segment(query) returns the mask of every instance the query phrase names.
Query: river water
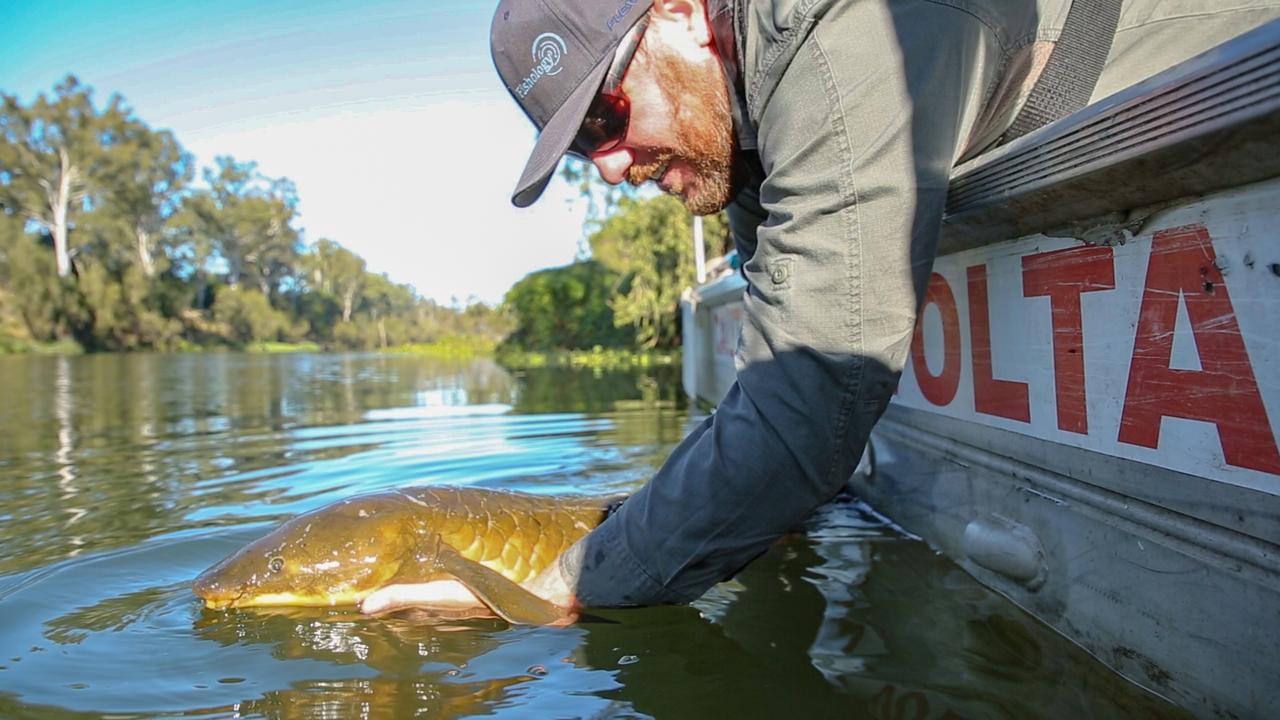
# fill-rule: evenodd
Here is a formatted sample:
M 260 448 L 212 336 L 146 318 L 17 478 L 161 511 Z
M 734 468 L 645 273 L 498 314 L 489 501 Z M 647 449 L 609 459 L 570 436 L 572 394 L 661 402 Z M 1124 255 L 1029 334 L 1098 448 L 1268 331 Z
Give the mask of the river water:
M 614 493 L 638 487 L 701 414 L 686 407 L 676 369 L 603 373 L 545 370 L 511 373 L 488 361 L 449 363 L 415 356 L 207 354 L 0 358 L 0 718 L 176 717 L 369 718 L 445 717 L 592 718 L 828 717 L 889 719 L 1182 717 L 1182 712 L 1130 684 L 851 498 L 824 507 L 797 533 L 692 606 L 600 611 L 599 620 L 561 629 L 510 626 L 496 619 L 436 624 L 405 617 L 368 618 L 346 609 L 206 611 L 189 590 L 197 573 L 286 518 L 354 494 L 414 484 L 458 484 L 546 493 Z

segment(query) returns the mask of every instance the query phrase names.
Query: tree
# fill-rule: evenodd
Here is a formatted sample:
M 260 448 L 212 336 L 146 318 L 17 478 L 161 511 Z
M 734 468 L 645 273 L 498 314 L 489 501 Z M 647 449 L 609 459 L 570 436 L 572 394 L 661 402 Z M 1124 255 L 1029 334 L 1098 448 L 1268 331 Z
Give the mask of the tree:
M 297 265 L 300 240 L 299 233 L 291 226 L 296 216 L 297 196 L 293 184 L 285 178 L 271 179 L 258 172 L 256 162 L 241 163 L 226 155 L 216 159 L 216 168 L 205 168 L 203 175 L 207 187 L 192 194 L 182 205 L 181 220 L 197 238 L 207 239 L 208 247 L 225 266 L 227 284 L 235 289 L 246 281 L 256 286 L 264 296 L 275 297 L 281 282 Z
M 265 296 L 251 289 L 228 287 L 219 291 L 213 307 L 214 315 L 216 320 L 229 326 L 233 340 L 242 344 L 254 341 L 277 339 L 279 333 L 289 325 L 288 318 L 272 307 Z
M 529 274 L 516 283 L 505 295 L 503 308 L 513 316 L 516 326 L 507 342 L 517 347 L 532 350 L 571 349 L 587 349 L 597 345 L 615 347 L 630 345 L 634 335 L 616 325 L 609 300 L 618 282 L 618 275 L 599 262 L 588 260 Z
M 0 95 L 0 203 L 16 209 L 27 219 L 49 233 L 53 240 L 57 276 L 64 278 L 72 273 L 69 234 L 75 215 L 89 203 L 95 173 L 100 171 L 105 150 L 117 143 L 120 128 L 131 117 L 120 96 L 113 96 L 104 112 L 99 113 L 93 105 L 90 89 L 81 85 L 74 76 L 69 75 L 55 87 L 55 97 L 51 100 L 41 93 L 30 108 L 23 107 L 13 95 Z
M 136 256 L 143 275 L 148 278 L 156 276 L 156 243 L 164 230 L 168 220 L 177 210 L 179 197 L 194 175 L 193 160 L 181 147 L 169 131 L 153 131 L 140 121 L 132 121 L 125 124 L 117 141 L 105 156 L 103 178 L 104 203 L 127 224 L 134 239 Z
M 617 324 L 634 326 L 637 340 L 643 348 L 673 347 L 679 344 L 676 321 L 680 292 L 696 281 L 692 244 L 691 217 L 677 198 L 661 196 L 649 200 L 621 199 L 616 210 L 589 239 L 592 257 L 617 274 L 620 279 L 617 294 L 609 301 Z M 728 242 L 728 230 L 722 214 L 705 218 L 704 237 L 711 254 L 722 254 Z
M 342 308 L 342 322 L 350 322 L 357 298 L 366 273 L 366 265 L 363 259 L 335 242 L 321 238 L 301 259 L 305 277 L 311 288 L 316 291 L 332 295 L 337 298 Z
M 22 338 L 24 336 L 43 341 L 53 339 L 56 334 L 59 305 L 59 284 L 53 272 L 53 258 L 49 248 L 43 247 L 23 232 L 23 220 L 0 207 L 0 325 L 21 327 L 0 328 L 0 334 Z
M 88 350 L 171 348 L 187 343 L 240 345 L 257 340 L 313 340 L 330 345 L 368 348 L 413 342 L 452 341 L 456 334 L 481 335 L 490 345 L 512 326 L 511 316 L 469 299 L 467 305 L 446 306 L 421 298 L 413 288 L 368 272 L 363 258 L 327 238 L 303 252 L 297 221 L 297 192 L 288 179 L 264 177 L 255 163 L 221 157 L 202 171 L 203 187 L 192 190 L 193 161 L 170 132 L 154 130 L 131 114 L 117 95 L 101 112 L 92 101 L 91 91 L 70 76 L 56 87 L 52 99 L 41 95 L 26 108 L 14 97 L 0 94 L 0 341 L 6 348 L 73 337 Z
M 384 348 L 408 340 L 405 324 L 398 321 L 391 324 L 391 332 L 388 331 L 388 319 L 410 317 L 417 301 L 413 289 L 407 285 L 393 283 L 385 274 L 366 273 L 362 283 L 360 306 L 362 311 L 367 314 L 377 332 L 380 346 Z

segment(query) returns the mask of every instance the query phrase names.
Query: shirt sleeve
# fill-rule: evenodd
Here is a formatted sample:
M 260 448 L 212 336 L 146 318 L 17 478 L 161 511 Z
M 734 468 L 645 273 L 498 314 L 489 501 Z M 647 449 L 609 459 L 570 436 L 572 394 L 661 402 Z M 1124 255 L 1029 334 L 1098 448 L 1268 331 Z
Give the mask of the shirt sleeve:
M 747 87 L 768 88 L 747 98 L 757 124 L 763 179 L 757 195 L 762 220 L 743 268 L 747 281 L 744 327 L 735 359 L 739 377 L 712 415 L 685 438 L 654 477 L 603 524 L 584 539 L 564 572 L 575 582 L 578 602 L 591 606 L 687 602 L 738 571 L 845 484 L 892 393 L 908 353 L 918 307 L 932 269 L 948 177 L 960 137 L 976 115 L 994 69 L 982 57 L 994 44 L 984 25 L 971 15 L 942 4 L 923 3 L 833 3 L 825 16 L 797 20 L 801 37 L 786 68 L 771 68 L 781 79 L 773 84 L 747 82 Z M 735 229 L 755 225 L 738 217 Z

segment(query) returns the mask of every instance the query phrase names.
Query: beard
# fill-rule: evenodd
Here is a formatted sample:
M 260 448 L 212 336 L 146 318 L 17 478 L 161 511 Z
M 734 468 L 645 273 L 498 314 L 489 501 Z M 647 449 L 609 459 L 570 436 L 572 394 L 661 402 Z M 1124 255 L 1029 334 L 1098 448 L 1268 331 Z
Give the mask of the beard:
M 743 175 L 738 158 L 738 147 L 725 77 L 718 62 L 713 65 L 714 77 L 706 78 L 706 68 L 693 64 L 663 45 L 649 50 L 659 88 L 675 112 L 679 135 L 675 147 L 652 148 L 648 162 L 633 165 L 628 171 L 627 180 L 637 186 L 650 179 L 659 180 L 672 161 L 680 161 L 692 168 L 695 176 L 688 181 L 676 173 L 666 191 L 678 197 L 690 212 L 697 215 L 712 214 L 726 207 L 740 188 Z

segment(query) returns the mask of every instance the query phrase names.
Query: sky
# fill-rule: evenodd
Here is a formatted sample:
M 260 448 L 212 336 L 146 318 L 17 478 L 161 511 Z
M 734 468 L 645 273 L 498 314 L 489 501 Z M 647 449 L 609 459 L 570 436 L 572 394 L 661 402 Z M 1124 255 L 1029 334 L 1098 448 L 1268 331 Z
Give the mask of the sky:
M 219 0 L 212 2 L 138 0 L 0 0 L 0 90 L 29 102 L 71 72 L 92 89 L 100 107 L 116 92 L 153 129 L 170 129 L 203 168 L 221 154 L 257 163 L 264 175 L 294 180 L 300 200 L 300 223 L 308 243 L 327 237 L 364 256 L 370 268 L 441 303 L 472 298 L 495 304 L 512 284 L 531 271 L 572 262 L 580 245 L 585 208 L 573 189 L 557 178 L 533 208 L 515 209 L 508 198 L 536 139 L 534 129 L 497 79 L 488 50 L 488 32 L 496 0 L 369 0 L 359 3 L 324 0 Z

